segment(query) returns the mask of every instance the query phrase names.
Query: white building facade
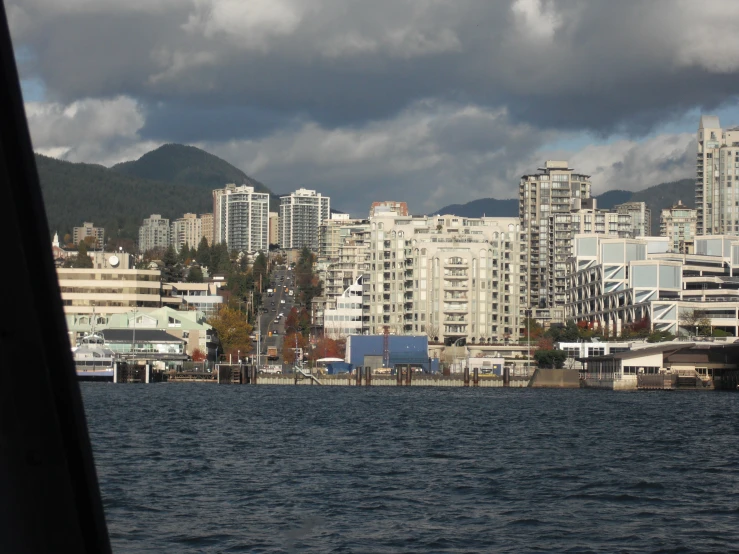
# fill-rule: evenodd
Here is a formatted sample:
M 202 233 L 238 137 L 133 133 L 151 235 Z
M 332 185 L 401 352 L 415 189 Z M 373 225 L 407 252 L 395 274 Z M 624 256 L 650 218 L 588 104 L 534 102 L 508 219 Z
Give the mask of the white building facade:
M 170 219 L 163 218 L 158 214 L 153 214 L 148 218 L 143 220 L 143 224 L 139 229 L 139 251 L 143 253 L 153 249 L 161 248 L 165 249 L 169 247 L 171 239 Z
M 313 190 L 301 188 L 289 195 L 281 197 L 279 220 L 279 246 L 284 249 L 299 249 L 306 247 L 315 252 L 319 251 L 319 228 L 323 222 L 330 219 L 330 198 L 322 195 Z
M 230 250 L 251 254 L 259 252 L 267 252 L 269 248 L 269 194 L 256 192 L 253 186 L 228 184 L 224 189 L 213 190 L 214 244 L 225 242 Z
M 370 219 L 368 269 L 363 280 L 363 327 L 368 334 L 382 334 L 386 325 L 391 334 L 427 335 L 431 341 L 451 343 L 461 340 L 479 344 L 518 339 L 524 321 L 521 311 L 526 295 L 526 276 L 522 269 L 526 262 L 522 252 L 520 223 L 517 218 L 465 218 L 454 216 L 395 216 L 391 214 Z
M 739 172 L 739 128 L 722 129 L 718 117 L 707 115 L 701 116 L 697 136 L 698 141 L 696 187 L 696 210 L 697 214 L 696 231 L 697 235 L 739 235 L 739 192 L 738 188 Z

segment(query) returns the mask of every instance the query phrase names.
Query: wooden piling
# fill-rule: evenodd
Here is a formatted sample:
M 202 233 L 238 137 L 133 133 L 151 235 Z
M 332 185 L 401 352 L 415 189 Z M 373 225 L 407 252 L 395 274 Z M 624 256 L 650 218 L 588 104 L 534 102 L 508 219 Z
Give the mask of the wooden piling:
M 479 384 L 479 368 L 475 367 L 473 371 L 473 386 L 478 388 Z
M 370 386 L 371 384 L 372 378 L 371 369 L 370 365 L 365 368 L 365 386 Z
M 465 367 L 463 375 L 464 387 L 469 387 L 470 379 L 469 367 Z

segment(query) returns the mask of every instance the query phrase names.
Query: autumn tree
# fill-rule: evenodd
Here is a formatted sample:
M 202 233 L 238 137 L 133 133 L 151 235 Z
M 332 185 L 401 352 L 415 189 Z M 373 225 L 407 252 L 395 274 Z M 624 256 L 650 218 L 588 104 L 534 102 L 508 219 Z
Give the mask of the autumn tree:
M 308 337 L 310 332 L 311 319 L 309 314 L 305 308 L 299 310 L 295 307 L 293 307 L 288 314 L 285 321 L 285 329 L 301 333 L 303 336 Z
M 313 350 L 313 359 L 316 360 L 324 358 L 344 358 L 346 341 L 342 339 L 337 340 L 322 336 L 316 343 Z
M 282 351 L 283 357 L 285 363 L 290 364 L 296 363 L 295 350 L 297 344 L 297 349 L 302 349 L 304 360 L 306 356 L 306 350 L 308 346 L 308 338 L 299 333 L 292 332 L 284 336 Z
M 197 362 L 201 362 L 206 360 L 207 358 L 206 354 L 200 348 L 196 348 L 193 352 L 191 357 L 193 361 Z
M 208 319 L 208 323 L 213 327 L 217 334 L 220 342 L 223 353 L 231 353 L 235 354 L 237 349 L 245 354 L 251 350 L 251 343 L 250 336 L 252 332 L 252 326 L 247 323 L 242 312 L 225 304 L 220 309 L 217 314 Z

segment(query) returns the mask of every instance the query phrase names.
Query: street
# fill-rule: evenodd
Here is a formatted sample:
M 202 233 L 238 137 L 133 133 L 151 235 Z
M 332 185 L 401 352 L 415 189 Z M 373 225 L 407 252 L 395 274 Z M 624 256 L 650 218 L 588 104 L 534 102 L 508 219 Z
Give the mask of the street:
M 287 294 L 286 289 L 293 290 L 294 279 L 291 271 L 283 270 L 275 270 L 272 275 L 272 282 L 264 289 L 262 305 L 266 312 L 260 315 L 260 319 L 262 335 L 261 348 L 261 366 L 276 365 L 282 366 L 282 343 L 285 332 L 285 321 L 294 303 L 294 297 Z M 279 355 L 279 360 L 267 360 L 267 353 L 268 347 L 276 347 Z M 267 289 L 273 288 L 273 296 L 269 296 Z M 275 321 L 280 313 L 284 314 L 276 324 Z

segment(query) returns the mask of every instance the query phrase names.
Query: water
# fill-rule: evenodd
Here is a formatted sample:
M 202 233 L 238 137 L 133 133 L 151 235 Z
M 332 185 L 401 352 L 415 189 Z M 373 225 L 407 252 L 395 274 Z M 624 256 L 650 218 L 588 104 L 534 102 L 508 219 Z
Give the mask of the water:
M 112 544 L 116 552 L 552 552 L 728 552 L 736 549 L 739 539 L 739 394 L 714 392 L 620 393 L 575 390 L 386 388 L 231 386 L 201 384 L 111 385 L 82 383 L 82 387 Z

